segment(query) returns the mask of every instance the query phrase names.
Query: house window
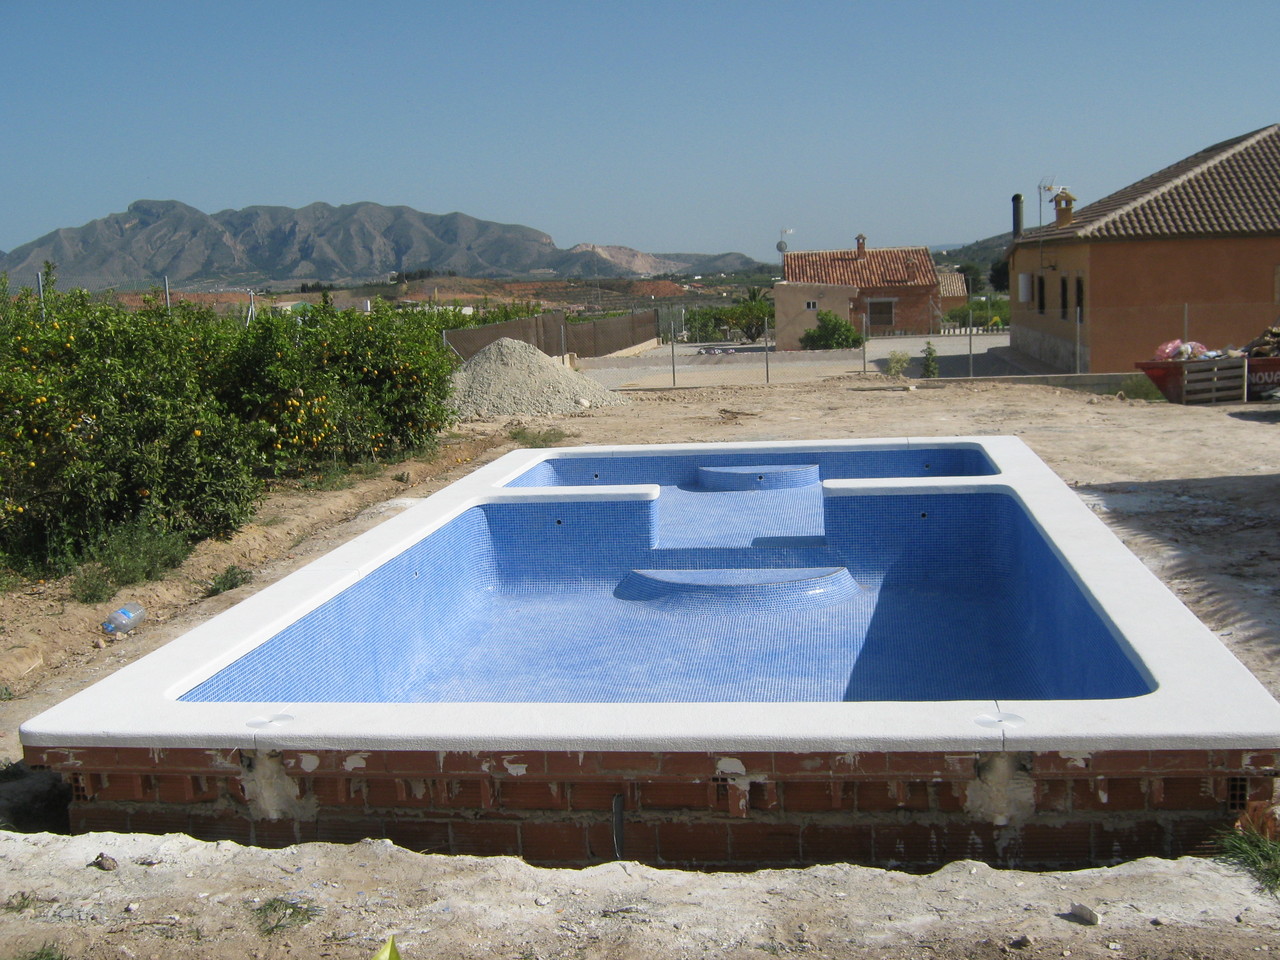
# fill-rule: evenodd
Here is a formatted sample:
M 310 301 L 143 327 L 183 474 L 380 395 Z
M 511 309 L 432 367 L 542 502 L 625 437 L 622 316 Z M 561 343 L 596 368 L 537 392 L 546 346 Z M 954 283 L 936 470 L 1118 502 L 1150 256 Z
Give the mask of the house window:
M 815 311 L 818 309 L 818 305 L 817 301 L 809 300 L 811 301 L 806 301 L 805 308 L 806 310 Z
M 1041 314 L 1045 314 L 1045 284 L 1043 275 L 1036 276 L 1036 289 L 1037 311 Z
M 868 319 L 871 326 L 892 326 L 894 322 L 894 300 L 870 300 L 868 304 Z
M 1067 319 L 1068 315 L 1068 280 L 1064 273 L 1060 278 L 1060 306 L 1062 319 Z
M 1076 317 L 1078 321 L 1083 315 L 1084 291 L 1084 281 L 1083 276 L 1077 276 L 1075 283 L 1075 295 Z

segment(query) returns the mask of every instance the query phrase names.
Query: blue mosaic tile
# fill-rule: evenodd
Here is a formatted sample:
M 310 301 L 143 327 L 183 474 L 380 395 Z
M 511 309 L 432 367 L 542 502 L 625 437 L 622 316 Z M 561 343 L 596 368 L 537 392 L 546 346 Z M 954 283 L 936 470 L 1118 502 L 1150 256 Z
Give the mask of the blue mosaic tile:
M 657 702 L 1014 699 L 1092 699 L 1134 696 L 1149 692 L 1138 670 L 1018 502 L 1002 493 L 862 495 L 822 498 L 820 486 L 710 492 L 696 485 L 698 461 L 690 470 L 653 458 L 598 458 L 602 465 L 661 467 L 662 487 L 658 500 L 492 503 L 473 508 L 182 697 L 188 701 L 523 702 Z M 921 450 L 930 470 L 943 462 Z

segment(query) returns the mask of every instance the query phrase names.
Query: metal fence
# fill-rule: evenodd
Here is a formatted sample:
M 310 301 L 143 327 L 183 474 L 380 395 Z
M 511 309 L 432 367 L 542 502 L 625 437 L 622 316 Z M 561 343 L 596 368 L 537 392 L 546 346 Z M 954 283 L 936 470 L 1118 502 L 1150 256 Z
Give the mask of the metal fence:
M 658 313 L 651 310 L 624 316 L 570 324 L 562 312 L 550 312 L 535 316 L 479 326 L 445 331 L 445 341 L 465 361 L 487 346 L 501 338 L 520 340 L 530 344 L 549 356 L 563 356 L 570 353 L 583 357 L 600 357 L 658 338 Z

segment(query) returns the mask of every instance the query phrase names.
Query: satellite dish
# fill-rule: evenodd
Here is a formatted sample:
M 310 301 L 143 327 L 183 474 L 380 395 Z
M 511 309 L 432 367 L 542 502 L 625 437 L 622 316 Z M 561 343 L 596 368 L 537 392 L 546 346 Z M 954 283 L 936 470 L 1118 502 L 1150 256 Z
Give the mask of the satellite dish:
M 776 245 L 776 249 L 780 252 L 786 252 L 788 248 L 787 242 L 780 240 Z

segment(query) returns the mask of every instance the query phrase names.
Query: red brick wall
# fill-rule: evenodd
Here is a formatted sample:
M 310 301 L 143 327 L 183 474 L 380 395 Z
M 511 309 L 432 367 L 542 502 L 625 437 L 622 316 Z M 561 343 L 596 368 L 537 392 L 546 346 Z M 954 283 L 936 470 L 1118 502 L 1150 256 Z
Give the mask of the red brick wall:
M 581 865 L 615 859 L 614 803 L 622 798 L 622 857 L 659 865 L 731 869 L 847 861 L 883 865 L 926 866 L 966 857 L 1009 866 L 1069 866 L 1205 852 L 1213 834 L 1249 802 L 1271 800 L 1276 772 L 1273 751 L 1109 751 L 1078 758 L 1050 752 L 1014 755 L 1019 777 L 1031 783 L 1032 807 L 1002 827 L 965 812 L 966 799 L 986 755 L 969 752 L 806 754 L 775 753 L 521 752 L 444 753 L 403 751 L 287 751 L 262 758 L 235 750 L 93 748 L 27 749 L 27 763 L 60 771 L 73 784 L 72 824 L 75 831 L 180 832 L 275 847 L 312 840 L 344 842 L 379 836 L 420 852 L 521 856 L 538 864 Z M 307 814 L 274 820 L 254 816 L 245 791 L 254 763 L 280 764 Z

